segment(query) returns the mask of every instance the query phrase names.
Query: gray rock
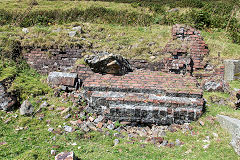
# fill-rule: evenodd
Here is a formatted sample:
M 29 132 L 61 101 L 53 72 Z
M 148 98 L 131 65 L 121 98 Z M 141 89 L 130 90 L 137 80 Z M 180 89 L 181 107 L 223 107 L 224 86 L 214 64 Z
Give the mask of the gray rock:
M 169 10 L 167 11 L 169 12 L 178 12 L 179 10 L 179 8 L 173 8 Z
M 49 128 L 48 131 L 51 132 L 55 129 L 53 128 Z
M 118 145 L 120 141 L 118 139 L 114 139 L 114 146 Z
M 177 138 L 175 142 L 176 146 L 180 146 L 182 144 L 180 140 L 178 139 Z
M 53 32 L 59 32 L 57 33 L 61 32 L 61 28 L 58 28 L 52 31 Z
M 71 114 L 67 114 L 64 118 L 65 119 L 67 119 L 71 117 Z
M 86 118 L 86 113 L 84 112 L 80 112 L 79 117 L 82 119 Z
M 69 37 L 74 37 L 77 33 L 77 31 L 70 31 L 69 33 L 68 31 Z
M 49 104 L 45 101 L 40 105 L 40 108 L 46 108 Z
M 33 114 L 34 109 L 31 103 L 27 100 L 25 100 L 22 104 L 20 108 L 20 115 L 29 116 Z
M 96 55 L 92 55 L 85 58 L 85 61 L 90 67 L 94 72 L 99 73 L 106 74 L 104 73 L 118 75 L 123 75 L 127 73 L 132 71 L 132 69 L 129 62 L 121 56 L 120 55 L 116 55 L 106 52 L 101 52 Z
M 74 154 L 74 152 L 63 152 L 59 153 L 59 154 L 55 156 L 55 160 L 76 160 L 77 159 Z
M 85 132 L 89 132 L 90 130 L 84 122 L 82 125 L 81 123 L 81 129 Z
M 81 33 L 82 31 L 82 27 L 80 26 L 75 26 L 77 27 L 74 27 L 71 29 Z
M 94 123 L 98 124 L 100 122 L 104 119 L 104 116 L 100 115 L 94 120 Z
M 235 151 L 239 156 L 240 154 L 240 121 L 239 119 L 231 118 L 227 116 L 221 115 L 217 115 L 217 118 L 220 123 L 220 125 L 228 131 L 232 136 L 232 140 L 230 144 L 232 145 Z
M 63 127 L 66 132 L 73 132 L 73 128 L 70 126 L 65 125 L 64 127 Z
M 113 130 L 115 128 L 114 124 L 109 124 L 107 127 L 108 129 Z
M 203 80 L 201 86 L 202 84 L 202 89 L 209 92 L 216 91 L 221 92 L 225 92 L 229 91 L 229 87 L 228 83 L 224 81 L 222 77 L 218 76 L 214 76 L 216 77 L 213 77 Z
M 168 142 L 167 140 L 162 140 L 164 141 L 160 144 L 163 146 L 167 146 Z
M 91 130 L 96 131 L 97 131 L 97 129 L 92 122 L 88 121 L 87 120 L 86 124 Z
M 22 31 L 23 32 L 26 34 L 29 33 L 29 29 L 27 28 L 23 28 Z

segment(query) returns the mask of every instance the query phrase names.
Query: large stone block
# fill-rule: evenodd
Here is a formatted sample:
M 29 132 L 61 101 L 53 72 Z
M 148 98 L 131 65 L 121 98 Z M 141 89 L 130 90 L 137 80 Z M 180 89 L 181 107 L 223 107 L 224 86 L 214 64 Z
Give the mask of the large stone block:
M 224 63 L 225 68 L 224 73 L 224 79 L 227 81 L 235 80 L 239 80 L 240 78 L 240 60 L 225 60 Z
M 239 156 L 240 154 L 240 121 L 239 119 L 231 118 L 227 116 L 221 115 L 217 115 L 218 120 L 223 128 L 225 128 L 232 136 L 232 140 L 230 144 L 232 145 L 235 151 Z
M 78 75 L 75 73 L 58 72 L 50 72 L 48 76 L 48 83 L 52 86 L 61 86 L 61 85 L 69 87 L 75 87 L 77 82 L 78 82 Z

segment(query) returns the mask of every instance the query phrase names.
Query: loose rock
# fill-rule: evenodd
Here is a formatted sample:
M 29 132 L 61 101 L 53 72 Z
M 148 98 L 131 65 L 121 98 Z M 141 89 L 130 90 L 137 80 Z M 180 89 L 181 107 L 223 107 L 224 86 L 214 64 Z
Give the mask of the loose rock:
M 22 104 L 20 108 L 20 115 L 29 116 L 33 114 L 34 109 L 31 103 L 27 100 L 25 100 Z
M 26 34 L 30 32 L 29 31 L 28 28 L 23 28 L 22 31 L 23 32 Z
M 66 132 L 73 132 L 74 129 L 71 127 L 66 125 L 63 127 Z
M 56 157 L 55 155 L 55 160 L 76 160 L 76 158 L 74 154 L 74 152 L 63 152 L 59 153 Z

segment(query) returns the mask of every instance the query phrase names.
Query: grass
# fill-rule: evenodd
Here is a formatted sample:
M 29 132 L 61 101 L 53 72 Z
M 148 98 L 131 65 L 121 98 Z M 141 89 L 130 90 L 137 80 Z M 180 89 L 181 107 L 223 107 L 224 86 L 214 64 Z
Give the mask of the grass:
M 38 0 L 38 5 L 28 8 L 30 1 L 26 0 L 0 0 L 0 7 L 0 53 L 13 60 L 20 47 L 38 47 L 47 48 L 56 45 L 63 47 L 75 45 L 82 45 L 86 47 L 86 54 L 91 54 L 92 51 L 106 51 L 122 55 L 130 59 L 143 59 L 151 61 L 157 61 L 163 58 L 162 50 L 171 38 L 171 27 L 163 24 L 170 24 L 182 22 L 188 22 L 189 18 L 188 14 L 193 10 L 200 11 L 203 2 L 187 0 L 176 1 L 172 0 L 164 0 L 160 2 L 117 0 L 107 2 L 97 1 L 62 1 Z M 10 91 L 20 94 L 20 101 L 29 99 L 37 111 L 41 102 L 46 100 L 55 110 L 44 109 L 34 117 L 21 117 L 18 110 L 6 113 L 0 110 L 0 159 L 27 159 L 55 159 L 49 153 L 54 148 L 58 153 L 64 151 L 74 151 L 77 156 L 82 159 L 201 159 L 240 159 L 229 144 L 231 138 L 229 134 L 221 128 L 218 122 L 212 119 L 219 113 L 240 119 L 240 111 L 227 106 L 210 103 L 210 97 L 228 100 L 229 94 L 214 92 L 204 92 L 204 98 L 208 99 L 207 112 L 199 119 L 205 123 L 202 127 L 198 121 L 191 123 L 195 136 L 188 131 L 184 133 L 180 130 L 174 133 L 167 132 L 166 140 L 173 142 L 178 139 L 184 142 L 184 146 L 171 148 L 165 147 L 157 147 L 151 144 L 142 147 L 141 138 L 135 140 L 134 144 L 129 144 L 129 138 L 120 139 L 120 145 L 113 146 L 113 140 L 117 137 L 113 136 L 114 131 L 110 131 L 110 136 L 106 136 L 102 133 L 94 132 L 84 133 L 80 130 L 70 133 L 56 134 L 49 132 L 48 128 L 52 127 L 57 131 L 64 130 L 58 126 L 71 125 L 69 121 L 75 119 L 65 120 L 56 107 L 72 107 L 73 103 L 69 100 L 65 101 L 52 95 L 51 91 L 45 82 L 46 78 L 39 75 L 34 71 L 13 62 L 4 63 L 5 58 L 0 61 L 0 81 L 16 76 Z M 240 59 L 240 46 L 233 43 L 229 33 L 222 29 L 207 29 L 202 31 L 203 38 L 209 46 L 210 52 L 208 59 L 212 64 L 217 64 L 224 59 Z M 79 24 L 83 29 L 84 33 L 79 33 L 71 39 L 68 35 L 68 31 Z M 211 142 L 209 148 L 203 149 L 205 136 L 210 136 Z M 167 13 L 166 10 L 180 6 L 180 11 L 176 13 Z M 240 87 L 239 80 L 230 83 L 231 89 Z M 30 32 L 25 35 L 22 31 L 22 27 L 28 27 Z M 228 5 L 233 2 L 225 1 L 215 2 Z M 71 112 L 73 116 L 78 109 L 78 105 Z M 76 62 L 83 65 L 83 58 Z M 53 32 L 60 27 L 61 32 Z M 219 137 L 214 137 L 213 133 L 217 133 Z M 40 116 L 44 116 L 43 120 L 39 120 Z M 239 12 L 236 16 L 239 20 Z M 71 144 L 77 142 L 76 146 Z M 8 123 L 4 122 L 10 119 Z
M 84 159 L 231 159 L 235 160 L 240 159 L 229 144 L 230 140 L 230 135 L 220 127 L 219 123 L 210 119 L 220 113 L 232 114 L 233 113 L 240 115 L 240 111 L 236 111 L 226 106 L 221 106 L 214 104 L 210 104 L 207 108 L 207 112 L 199 119 L 204 122 L 204 126 L 202 126 L 197 122 L 190 123 L 196 135 L 192 136 L 189 130 L 184 133 L 180 130 L 174 133 L 167 132 L 166 140 L 173 142 L 178 139 L 184 142 L 184 146 L 171 148 L 165 147 L 161 147 L 159 148 L 151 144 L 146 144 L 145 148 L 141 147 L 143 143 L 136 139 L 135 144 L 128 144 L 129 140 L 128 138 L 120 139 L 120 144 L 116 146 L 113 146 L 113 141 L 115 138 L 113 135 L 114 131 L 110 131 L 110 136 L 106 136 L 102 133 L 92 132 L 86 134 L 79 130 L 72 133 L 64 133 L 60 135 L 49 132 L 48 128 L 52 127 L 56 130 L 63 130 L 58 126 L 70 125 L 69 120 L 64 120 L 58 111 L 45 109 L 34 118 L 28 117 L 23 117 L 19 115 L 18 110 L 10 113 L 0 112 L 1 119 L 0 124 L 1 128 L 0 133 L 0 142 L 6 142 L 6 144 L 0 146 L 1 149 L 0 154 L 1 159 L 54 159 L 50 154 L 50 152 L 53 148 L 59 152 L 64 151 L 74 151 L 77 157 Z M 47 100 L 50 105 L 54 105 L 56 108 L 60 106 L 72 106 L 72 102 L 61 102 L 61 99 L 52 97 L 49 95 L 43 97 L 41 96 L 31 99 L 36 111 L 41 101 Z M 203 149 L 202 146 L 206 144 L 203 140 L 207 137 L 209 135 L 211 143 L 208 149 Z M 40 115 L 45 115 L 43 121 L 37 120 Z M 3 123 L 9 118 L 12 120 L 7 124 Z M 17 131 L 18 127 L 22 127 L 25 129 Z M 213 133 L 217 133 L 219 137 L 214 137 Z M 73 112 L 79 108 L 74 108 L 72 112 Z M 52 140 L 54 136 L 57 140 Z M 58 146 L 57 150 L 54 146 Z M 18 117 L 14 118 L 16 114 Z M 74 143 L 78 145 L 71 145 Z
M 2 45 L 7 52 L 12 45 L 4 45 L 9 36 L 19 40 L 22 46 L 28 46 L 48 48 L 57 44 L 62 47 L 67 46 L 81 45 L 86 46 L 87 49 L 85 54 L 91 54 L 91 51 L 107 51 L 122 55 L 127 58 L 144 59 L 151 61 L 156 61 L 160 60 L 165 56 L 162 52 L 165 46 L 171 38 L 171 27 L 163 25 L 151 25 L 147 27 L 135 26 L 124 26 L 113 24 L 83 23 L 85 22 L 75 22 L 62 25 L 39 26 L 29 27 L 29 33 L 25 34 L 22 32 L 20 27 L 12 27 L 8 25 L 0 27 L 0 35 L 2 38 Z M 224 59 L 240 59 L 239 49 L 240 51 L 240 45 L 232 43 L 231 39 L 224 30 L 212 30 L 208 31 L 202 30 L 202 35 L 209 46 L 210 54 L 207 60 L 211 61 L 213 64 L 217 64 Z M 79 25 L 83 28 L 84 33 L 78 34 L 71 39 L 68 35 L 69 30 Z M 60 27 L 61 32 L 53 32 Z M 218 56 L 218 55 L 220 55 L 220 60 Z M 1 40 L 0 45 L 1 47 Z

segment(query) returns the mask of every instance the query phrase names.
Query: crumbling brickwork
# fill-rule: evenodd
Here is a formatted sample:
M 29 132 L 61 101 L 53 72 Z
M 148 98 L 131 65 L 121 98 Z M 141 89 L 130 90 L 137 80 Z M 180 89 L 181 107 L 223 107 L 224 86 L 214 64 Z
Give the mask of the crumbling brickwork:
M 165 69 L 162 71 L 168 72 L 181 73 L 183 74 L 188 73 L 192 74 L 192 72 L 196 70 L 203 69 L 206 65 L 205 60 L 204 62 L 204 57 L 209 54 L 209 52 L 208 45 L 204 42 L 203 38 L 200 34 L 200 32 L 189 26 L 176 24 L 178 25 L 173 25 L 172 32 L 172 39 L 166 46 L 164 50 L 165 53 L 170 55 L 169 57 L 164 59 Z
M 202 90 L 197 87 L 197 82 L 194 77 L 177 75 L 154 71 L 139 71 L 132 72 L 123 76 L 119 76 L 95 74 L 84 81 L 83 86 L 86 92 L 86 96 L 89 100 L 90 105 L 96 113 L 102 114 L 111 119 L 116 120 L 133 121 L 137 122 L 165 124 L 180 123 L 190 122 L 199 118 L 202 113 L 204 102 L 202 95 Z
M 25 57 L 29 65 L 38 71 L 39 73 L 46 74 L 52 71 L 68 71 L 72 69 L 76 62 L 78 58 L 83 58 L 82 54 L 85 50 L 81 47 L 73 47 L 71 48 L 67 47 L 64 49 L 55 48 L 47 49 L 43 49 L 39 48 L 29 49 L 26 51 L 28 52 L 22 55 Z

